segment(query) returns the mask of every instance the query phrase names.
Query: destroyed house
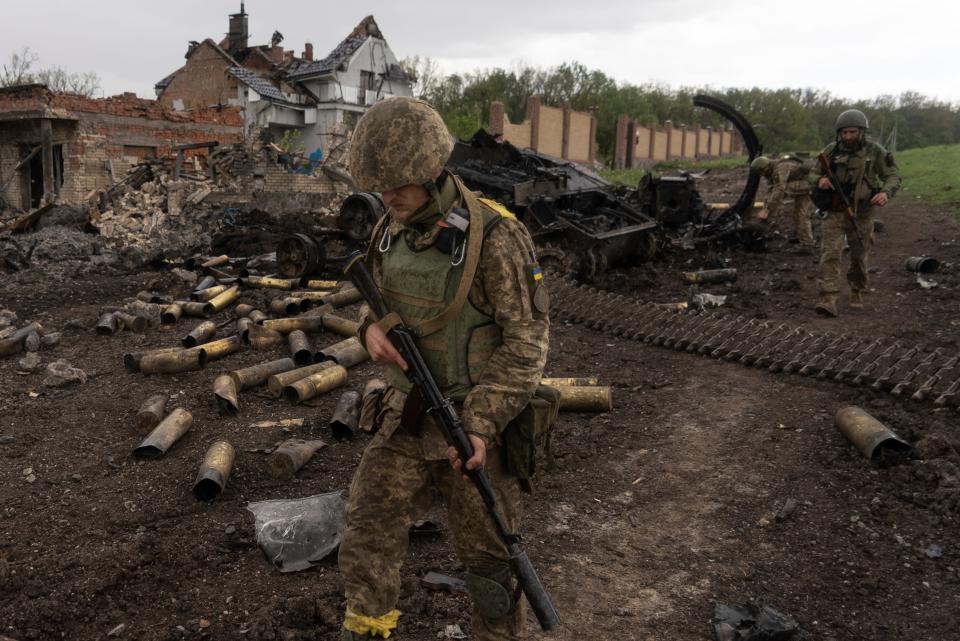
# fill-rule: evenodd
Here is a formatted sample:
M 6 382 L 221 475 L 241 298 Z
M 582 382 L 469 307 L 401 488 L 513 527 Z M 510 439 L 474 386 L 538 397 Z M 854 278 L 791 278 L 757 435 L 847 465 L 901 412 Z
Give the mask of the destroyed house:
M 217 107 L 174 112 L 155 100 L 141 99 L 130 93 L 102 99 L 53 92 L 44 86 L 35 84 L 0 88 L 0 200 L 0 208 L 34 209 L 47 202 L 80 203 L 95 190 L 104 189 L 122 178 L 130 167 L 145 158 L 170 156 L 178 146 L 206 143 L 231 143 L 243 140 L 243 120 L 237 107 Z
M 283 36 L 275 31 L 269 45 L 248 46 L 248 15 L 241 4 L 241 13 L 229 15 L 229 33 L 219 44 L 210 39 L 189 43 L 185 65 L 156 84 L 158 100 L 173 109 L 189 109 L 222 104 L 236 105 L 242 109 L 248 133 L 265 129 L 277 140 L 290 130 L 299 131 L 299 142 L 308 154 L 317 148 L 328 153 L 332 131 L 350 127 L 369 106 L 381 99 L 392 96 L 412 96 L 412 79 L 403 71 L 372 16 L 367 16 L 324 59 L 314 60 L 312 44 L 306 43 L 300 57 L 280 46 Z

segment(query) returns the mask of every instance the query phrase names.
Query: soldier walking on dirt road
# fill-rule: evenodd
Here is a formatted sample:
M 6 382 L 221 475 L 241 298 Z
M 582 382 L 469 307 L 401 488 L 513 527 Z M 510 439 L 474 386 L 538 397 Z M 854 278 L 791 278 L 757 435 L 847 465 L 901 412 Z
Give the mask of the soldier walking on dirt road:
M 498 203 L 475 196 L 443 168 L 452 150 L 452 140 L 440 116 L 426 102 L 405 98 L 389 98 L 372 107 L 358 123 L 349 154 L 349 169 L 358 189 L 380 192 L 389 211 L 372 232 L 367 263 L 392 313 L 378 324 L 365 307 L 358 332 L 373 360 L 387 365 L 388 387 L 377 420 L 380 428 L 364 452 L 350 487 L 346 526 L 338 558 L 347 604 L 341 637 L 349 641 L 392 636 L 401 614 L 397 607 L 410 527 L 429 508 L 436 493 L 445 500 L 452 542 L 466 570 L 466 587 L 473 600 L 472 638 L 491 641 L 520 639 L 525 617 L 523 602 L 516 598 L 507 548 L 499 538 L 476 487 L 463 476 L 456 450 L 449 448 L 435 419 L 425 412 L 425 402 L 404 374 L 407 364 L 386 335 L 384 323 L 397 313 L 416 338 L 416 343 L 443 394 L 455 403 L 476 454 L 465 463 L 466 469 L 485 468 L 507 527 L 514 533 L 519 523 L 521 481 L 505 463 L 504 433 L 531 399 L 542 375 L 548 349 L 548 299 L 530 236 L 523 224 Z
M 900 187 L 901 179 L 893 155 L 877 143 L 867 139 L 868 120 L 864 113 L 854 108 L 841 113 L 835 122 L 836 140 L 824 149 L 823 154 L 840 185 L 853 213 L 852 220 L 823 167 L 811 174 L 811 184 L 816 186 L 813 199 L 826 216 L 821 227 L 821 255 L 818 276 L 819 295 L 815 308 L 817 313 L 830 317 L 838 316 L 837 300 L 840 289 L 840 267 L 845 237 L 849 236 L 850 264 L 846 277 L 850 287 L 850 309 L 863 309 L 863 296 L 868 286 L 868 259 L 874 240 L 874 214 L 876 208 L 886 205 Z

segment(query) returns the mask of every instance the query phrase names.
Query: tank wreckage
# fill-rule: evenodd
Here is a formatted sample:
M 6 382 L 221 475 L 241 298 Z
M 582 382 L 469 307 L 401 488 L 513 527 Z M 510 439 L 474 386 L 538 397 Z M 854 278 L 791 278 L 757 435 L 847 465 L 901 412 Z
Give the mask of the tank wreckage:
M 750 233 L 742 229 L 742 216 L 752 208 L 760 178 L 751 174 L 738 200 L 727 208 L 711 208 L 703 202 L 696 188 L 696 176 L 688 173 L 672 176 L 646 174 L 635 189 L 613 185 L 583 166 L 550 157 L 498 140 L 481 128 L 471 139 L 458 141 L 446 166 L 470 188 L 501 202 L 527 226 L 539 249 L 542 266 L 587 282 L 609 268 L 632 265 L 652 259 L 659 252 L 677 249 L 706 251 L 725 243 L 756 244 Z M 323 236 L 347 251 L 364 246 L 377 220 L 386 212 L 378 193 L 356 192 L 347 198 L 340 209 L 336 229 L 326 230 Z M 277 262 L 284 278 L 323 273 L 327 258 L 323 239 L 299 233 L 284 240 L 277 248 Z M 741 135 L 750 161 L 763 151 L 750 123 L 732 107 L 710 96 L 698 95 L 693 99 L 696 106 L 712 110 L 727 118 Z

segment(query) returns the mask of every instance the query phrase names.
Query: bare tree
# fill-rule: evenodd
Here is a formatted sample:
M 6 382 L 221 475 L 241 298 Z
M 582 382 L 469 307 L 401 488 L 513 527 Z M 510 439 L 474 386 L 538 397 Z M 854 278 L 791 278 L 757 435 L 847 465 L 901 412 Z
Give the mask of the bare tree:
M 51 91 L 71 93 L 92 97 L 100 87 L 100 78 L 95 72 L 77 73 L 70 73 L 58 66 L 34 71 L 33 68 L 40 58 L 26 46 L 21 51 L 12 53 L 8 64 L 4 64 L 0 76 L 0 87 L 37 83 L 45 84 Z
M 414 81 L 413 90 L 414 96 L 420 99 L 423 99 L 429 96 L 438 83 L 442 81 L 442 76 L 434 60 L 418 55 L 401 60 L 400 64 L 405 73 L 412 77 Z
M 0 86 L 4 87 L 24 84 L 28 84 L 35 81 L 34 77 L 30 72 L 31 67 L 37 62 L 38 56 L 30 51 L 29 47 L 24 46 L 20 52 L 13 52 L 10 56 L 9 63 L 2 66 L 2 73 L 0 73 Z

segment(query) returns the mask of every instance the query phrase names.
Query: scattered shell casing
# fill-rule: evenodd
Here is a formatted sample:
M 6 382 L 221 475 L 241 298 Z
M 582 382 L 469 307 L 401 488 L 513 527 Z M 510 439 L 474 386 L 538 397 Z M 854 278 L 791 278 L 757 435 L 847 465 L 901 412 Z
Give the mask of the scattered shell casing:
M 291 354 L 295 362 L 299 366 L 305 366 L 313 362 L 313 352 L 311 348 L 309 339 L 305 333 L 301 330 L 294 330 L 288 334 L 287 339 Z
M 99 335 L 113 335 L 119 328 L 120 322 L 116 312 L 108 312 L 101 315 L 95 327 L 95 332 Z
M 323 314 L 321 317 L 323 321 L 323 331 L 332 333 L 347 337 L 352 337 L 357 336 L 360 324 L 356 321 L 351 320 L 334 314 Z
M 369 354 L 362 345 L 357 337 L 352 337 L 326 347 L 316 353 L 315 360 L 320 361 L 327 360 L 331 360 L 344 367 L 349 368 L 369 360 Z
M 336 364 L 331 361 L 328 361 L 271 375 L 267 379 L 267 385 L 269 392 L 274 398 L 282 397 L 284 388 L 296 381 L 311 375 L 334 367 Z
M 360 394 L 355 391 L 346 391 L 341 396 L 337 403 L 330 421 L 331 432 L 334 438 L 345 440 L 352 439 L 355 432 L 358 426 L 359 418 L 359 414 Z
M 147 320 L 145 318 L 124 312 L 118 311 L 115 314 L 120 324 L 128 330 L 137 333 L 142 333 L 146 331 L 148 324 Z
M 362 296 L 356 288 L 345 288 L 336 293 L 323 298 L 323 302 L 330 305 L 335 308 L 345 307 L 362 300 Z
M 345 383 L 347 379 L 347 369 L 340 365 L 334 365 L 328 369 L 312 374 L 285 387 L 282 394 L 289 402 L 296 404 L 304 402 L 333 389 Z
M 274 375 L 292 370 L 296 367 L 292 358 L 283 358 L 236 370 L 227 373 L 234 381 L 238 391 L 243 391 L 262 384 L 266 382 L 268 378 Z
M 147 375 L 159 373 L 168 374 L 199 370 L 204 367 L 208 359 L 207 353 L 201 349 L 188 349 L 161 350 L 144 354 L 140 358 L 138 368 L 140 372 Z
M 245 303 L 239 303 L 234 309 L 235 315 L 239 318 L 247 317 L 255 309 L 252 305 Z
M 207 275 L 198 282 L 194 287 L 194 291 L 199 291 L 210 288 L 216 285 L 217 283 L 216 279 L 212 275 Z
M 270 317 L 261 310 L 255 309 L 246 315 L 251 320 L 256 324 L 261 324 Z
M 316 291 L 302 291 L 292 292 L 292 295 L 303 300 L 309 300 L 317 304 L 321 303 L 324 298 L 334 293 L 332 290 L 318 290 Z
M 554 387 L 568 387 L 591 386 L 595 386 L 599 385 L 598 379 L 594 377 L 576 377 L 566 378 L 561 377 L 557 378 L 542 378 L 539 384 Z
M 307 277 L 302 277 L 300 281 L 300 287 L 313 290 L 329 290 L 333 291 L 339 288 L 341 284 L 340 281 L 311 279 Z
M 239 412 L 237 389 L 235 381 L 231 376 L 224 374 L 216 377 L 213 383 L 213 392 L 220 413 L 233 415 Z
M 209 268 L 216 267 L 228 264 L 230 260 L 228 255 L 224 254 L 211 258 L 200 265 L 201 268 Z
M 560 393 L 559 411 L 598 412 L 605 412 L 612 410 L 612 397 L 611 388 L 606 386 L 554 386 Z
M 268 288 L 286 290 L 292 290 L 296 280 L 281 279 L 269 277 L 255 276 L 248 276 L 241 279 L 241 284 L 247 287 L 258 288 Z
M 318 450 L 326 445 L 322 440 L 314 440 L 308 441 L 300 439 L 290 439 L 281 443 L 268 457 L 268 463 L 272 476 L 277 479 L 290 479 L 305 464 L 309 461 Z
M 380 401 L 387 387 L 387 383 L 383 380 L 374 378 L 367 381 L 364 387 L 362 397 L 361 406 L 358 423 L 358 427 L 364 431 L 369 432 L 373 430 L 374 422 L 380 409 Z
M 249 328 L 255 324 L 248 318 L 246 317 L 242 317 L 236 320 L 236 331 L 238 335 L 240 335 L 244 343 L 249 343 Z
M 719 283 L 736 281 L 737 277 L 737 270 L 734 268 L 703 270 L 692 272 L 682 272 L 682 280 L 687 283 L 693 284 L 698 283 Z
M 224 285 L 217 285 L 202 289 L 197 289 L 190 293 L 190 300 L 195 301 L 206 302 L 214 298 L 228 289 L 228 286 Z
M 882 423 L 859 407 L 853 406 L 840 408 L 835 417 L 835 423 L 842 434 L 867 458 L 873 463 L 884 464 L 897 463 L 908 455 L 912 448 L 907 442 L 898 437 L 895 433 Z
M 255 349 L 269 349 L 280 345 L 284 342 L 284 338 L 282 334 L 274 330 L 265 328 L 261 325 L 253 324 L 248 328 L 247 335 L 247 342 Z
M 147 437 L 132 453 L 139 458 L 157 458 L 167 451 L 167 449 L 188 431 L 192 424 L 193 418 L 190 412 L 182 408 L 176 408 L 163 419 L 150 433 Z
M 235 458 L 235 449 L 228 441 L 222 440 L 214 443 L 208 448 L 200 467 L 192 492 L 196 499 L 204 501 L 211 501 L 217 497 L 227 485 Z
M 178 301 L 176 302 L 181 308 L 182 314 L 187 316 L 194 317 L 205 318 L 206 316 L 205 308 L 207 303 L 194 301 Z
M 177 303 L 172 303 L 163 309 L 161 316 L 161 324 L 174 324 L 179 320 L 183 313 L 182 307 Z
M 269 309 L 270 313 L 276 316 L 296 316 L 301 312 L 300 299 L 289 297 L 283 298 L 276 298 L 272 300 L 269 305 Z
M 152 354 L 156 355 L 164 353 L 177 353 L 183 351 L 181 347 L 172 347 L 168 348 L 162 348 L 155 350 L 127 353 L 123 357 L 124 365 L 128 372 L 135 373 L 140 371 L 140 365 L 141 361 L 144 356 Z
M 150 397 L 142 404 L 138 411 L 136 418 L 136 429 L 140 432 L 145 432 L 154 428 L 160 423 L 166 414 L 166 405 L 168 398 L 166 394 L 159 394 Z
M 201 351 L 205 353 L 205 362 L 211 362 L 223 358 L 240 350 L 243 344 L 240 335 L 235 335 L 204 344 L 191 349 Z
M 216 323 L 208 320 L 200 323 L 193 328 L 182 340 L 183 347 L 191 348 L 209 341 L 215 334 L 217 330 Z
M 0 356 L 5 356 L 17 354 L 23 351 L 26 338 L 31 334 L 42 330 L 42 324 L 34 322 L 17 330 L 5 339 L 0 340 Z
M 225 290 L 207 302 L 204 307 L 204 311 L 207 316 L 213 315 L 225 309 L 239 298 L 239 287 L 235 285 Z
M 295 330 L 300 330 L 306 332 L 318 332 L 322 331 L 323 324 L 322 317 L 316 316 L 300 316 L 293 318 L 281 318 L 264 320 L 262 324 L 264 328 L 273 330 L 283 334 L 287 334 Z

